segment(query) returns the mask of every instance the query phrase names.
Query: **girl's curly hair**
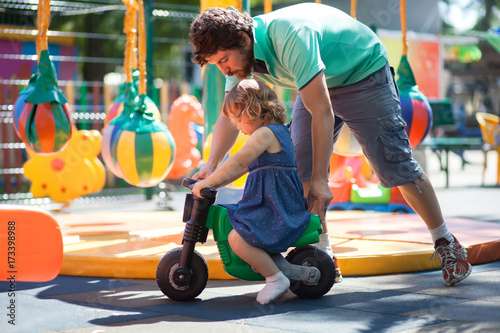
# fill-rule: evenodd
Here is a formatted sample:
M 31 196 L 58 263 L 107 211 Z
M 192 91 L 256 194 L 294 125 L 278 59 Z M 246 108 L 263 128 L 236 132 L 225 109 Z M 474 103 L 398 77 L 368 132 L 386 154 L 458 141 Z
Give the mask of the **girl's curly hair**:
M 191 60 L 199 65 L 203 66 L 207 64 L 206 58 L 216 53 L 220 50 L 240 49 L 245 46 L 245 41 L 241 34 L 247 34 L 251 41 L 253 39 L 253 34 L 252 29 L 253 23 L 252 19 L 247 13 L 243 13 L 239 11 L 232 6 L 226 8 L 218 7 L 209 8 L 197 16 L 197 18 L 192 22 L 190 33 L 191 43 L 195 49 L 192 52 L 195 57 Z
M 222 111 L 225 116 L 230 119 L 236 119 L 246 112 L 251 119 L 256 119 L 260 118 L 264 124 L 275 123 L 284 124 L 287 118 L 284 105 L 279 100 L 275 92 L 266 84 L 260 81 L 253 79 L 246 79 L 241 81 L 229 91 L 224 100 Z

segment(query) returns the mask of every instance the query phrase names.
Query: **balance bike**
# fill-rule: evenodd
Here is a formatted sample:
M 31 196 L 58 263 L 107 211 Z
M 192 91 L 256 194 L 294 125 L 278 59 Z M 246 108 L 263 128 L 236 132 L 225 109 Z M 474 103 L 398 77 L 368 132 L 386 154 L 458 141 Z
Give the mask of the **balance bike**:
M 225 207 L 214 204 L 216 199 L 217 191 L 206 188 L 201 191 L 202 199 L 188 193 L 186 197 L 182 221 L 186 223 L 181 247 L 171 250 L 164 255 L 157 267 L 156 278 L 159 287 L 164 294 L 173 300 L 182 301 L 189 301 L 198 296 L 205 289 L 208 279 L 208 266 L 206 261 L 200 253 L 195 250 L 196 242 L 205 243 L 210 229 L 212 229 L 214 238 L 226 273 L 241 280 L 254 281 L 265 280 L 265 278 L 239 257 L 231 249 L 227 238 L 232 228 Z M 273 260 L 281 271 L 290 279 L 290 290 L 299 297 L 309 299 L 318 298 L 327 293 L 334 284 L 336 267 L 332 258 L 324 251 L 310 245 L 319 242 L 319 236 L 322 232 L 320 220 L 317 215 L 311 214 L 310 222 L 303 234 L 292 246 L 296 247 L 286 255 L 286 259 L 280 254 L 270 254 Z M 181 185 L 191 189 L 196 180 L 184 178 Z

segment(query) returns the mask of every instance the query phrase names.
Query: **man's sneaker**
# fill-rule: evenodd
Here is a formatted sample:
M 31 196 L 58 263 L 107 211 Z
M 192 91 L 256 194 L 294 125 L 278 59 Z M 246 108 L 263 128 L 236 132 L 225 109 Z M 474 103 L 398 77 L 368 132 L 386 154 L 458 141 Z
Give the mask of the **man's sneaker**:
M 343 279 L 338 263 L 336 256 L 334 255 L 328 238 L 328 234 L 321 234 L 320 237 L 320 242 L 318 243 L 312 244 L 315 246 L 324 251 L 329 256 L 333 259 L 336 268 L 336 272 L 335 283 L 339 283 L 343 281 Z
M 335 255 L 332 256 L 334 257 L 332 257 L 335 264 L 336 270 L 335 283 L 339 283 L 343 281 L 343 277 L 340 270 L 338 263 L 338 261 Z
M 464 279 L 469 276 L 472 270 L 472 266 L 468 262 L 466 249 L 462 247 L 458 240 L 453 236 L 453 241 L 451 242 L 442 237 L 435 242 L 435 250 L 431 256 L 430 259 L 434 258 L 436 252 L 440 260 L 442 268 L 443 278 L 448 286 L 452 285 Z

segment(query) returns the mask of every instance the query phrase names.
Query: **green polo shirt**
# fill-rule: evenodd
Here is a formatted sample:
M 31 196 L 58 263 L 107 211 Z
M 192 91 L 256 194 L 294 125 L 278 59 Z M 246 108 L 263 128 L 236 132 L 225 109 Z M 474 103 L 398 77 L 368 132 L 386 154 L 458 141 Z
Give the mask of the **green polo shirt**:
M 338 9 L 326 5 L 313 3 L 303 3 L 283 8 L 254 18 L 254 50 L 255 58 L 263 61 L 269 74 L 258 73 L 254 72 L 254 76 L 274 85 L 290 89 L 301 89 L 323 70 L 329 88 L 347 85 L 358 82 L 384 66 L 387 61 L 387 51 L 378 36 L 369 28 Z M 230 90 L 239 80 L 235 77 L 226 77 L 226 91 Z

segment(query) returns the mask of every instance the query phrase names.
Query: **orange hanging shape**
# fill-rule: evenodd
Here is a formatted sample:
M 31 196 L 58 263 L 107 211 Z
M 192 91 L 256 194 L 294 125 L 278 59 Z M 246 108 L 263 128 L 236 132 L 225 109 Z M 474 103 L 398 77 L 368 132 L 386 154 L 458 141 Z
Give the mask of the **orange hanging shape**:
M 419 90 L 408 60 L 407 55 L 406 24 L 406 4 L 405 0 L 400 0 L 401 20 L 403 51 L 400 63 L 397 71 L 398 75 L 397 83 L 400 92 L 401 112 L 406 124 L 405 129 L 408 135 L 412 149 L 416 147 L 423 141 L 430 131 L 432 124 L 432 111 L 426 97 Z
M 55 69 L 49 57 L 47 39 L 47 32 L 49 24 L 50 10 L 50 0 L 39 0 L 37 48 L 38 60 L 38 75 L 32 78 L 27 88 L 22 91 L 16 103 L 13 111 L 14 127 L 27 148 L 34 153 L 43 154 L 52 154 L 61 151 L 66 145 L 71 137 L 72 129 L 71 112 L 67 101 L 57 84 Z
M 192 125 L 192 123 L 202 125 L 204 118 L 203 110 L 201 104 L 194 96 L 184 94 L 173 102 L 171 107 L 168 126 L 176 144 L 175 158 L 172 168 L 166 179 L 179 179 L 183 177 L 189 176 L 189 172 L 197 168 L 201 158 L 201 152 L 197 149 L 198 141 L 198 137 Z

